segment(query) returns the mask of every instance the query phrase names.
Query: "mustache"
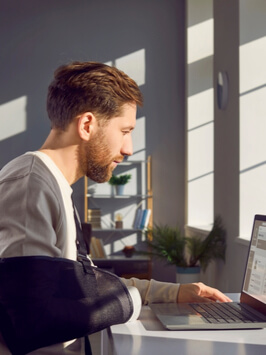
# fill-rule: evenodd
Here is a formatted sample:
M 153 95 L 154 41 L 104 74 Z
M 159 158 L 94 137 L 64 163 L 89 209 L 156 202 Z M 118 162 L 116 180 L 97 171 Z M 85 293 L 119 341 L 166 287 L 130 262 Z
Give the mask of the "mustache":
M 115 158 L 111 161 L 115 161 L 120 163 L 121 162 L 124 160 L 124 155 L 121 155 L 114 157 Z

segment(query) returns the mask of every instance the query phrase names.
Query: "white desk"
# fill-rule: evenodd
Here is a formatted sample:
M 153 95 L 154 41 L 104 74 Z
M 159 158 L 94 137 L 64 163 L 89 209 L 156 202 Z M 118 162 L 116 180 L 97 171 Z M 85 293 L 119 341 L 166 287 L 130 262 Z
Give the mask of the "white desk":
M 185 355 L 261 355 L 266 354 L 266 329 L 246 330 L 234 330 L 226 331 L 222 330 L 208 331 L 169 331 L 164 329 L 161 324 L 153 314 L 149 307 L 143 307 L 138 321 L 125 324 L 112 326 L 111 328 L 102 332 L 102 355 L 170 355 L 172 354 Z M 229 294 L 232 299 L 236 300 L 237 295 Z

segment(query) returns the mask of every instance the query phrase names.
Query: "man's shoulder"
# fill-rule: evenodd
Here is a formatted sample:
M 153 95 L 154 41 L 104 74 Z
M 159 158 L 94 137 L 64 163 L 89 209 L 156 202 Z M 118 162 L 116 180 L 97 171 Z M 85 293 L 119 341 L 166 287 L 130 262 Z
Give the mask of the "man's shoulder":
M 12 179 L 16 178 L 24 177 L 32 173 L 41 174 L 46 171 L 48 172 L 49 171 L 43 162 L 37 157 L 33 154 L 25 154 L 15 158 L 5 165 L 0 172 L 0 181 L 3 180 Z
M 0 172 L 0 184 L 17 180 L 18 181 L 22 179 L 36 180 L 36 176 L 39 183 L 42 182 L 57 190 L 59 188 L 55 178 L 51 172 L 38 156 L 28 153 L 30 154 L 24 154 L 17 157 L 6 164 Z

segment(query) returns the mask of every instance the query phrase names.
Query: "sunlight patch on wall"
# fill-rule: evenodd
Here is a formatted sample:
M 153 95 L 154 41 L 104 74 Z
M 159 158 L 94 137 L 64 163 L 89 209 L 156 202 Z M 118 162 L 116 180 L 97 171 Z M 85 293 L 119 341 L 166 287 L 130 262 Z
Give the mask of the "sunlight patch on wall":
M 266 92 L 266 86 L 258 90 L 252 92 L 246 95 L 240 96 L 240 138 L 241 136 L 240 145 L 240 171 L 247 169 L 260 163 L 266 161 L 265 135 L 266 129 L 266 108 L 265 104 Z
M 133 79 L 135 80 L 139 87 L 140 86 L 145 84 L 145 74 L 146 70 L 145 61 L 145 49 L 140 49 L 142 50 L 139 50 L 124 56 L 115 60 L 115 66 L 119 69 L 123 71 Z
M 211 223 L 213 219 L 213 156 L 214 152 L 213 147 L 214 142 L 213 127 L 213 122 L 211 122 L 199 128 L 193 129 L 188 132 L 188 207 L 188 224 L 195 226 L 196 225 L 203 225 L 205 223 Z
M 188 202 L 189 206 L 197 206 L 197 208 L 189 208 L 188 213 L 188 218 L 189 224 L 192 224 L 194 226 L 199 226 L 199 227 L 204 225 L 204 221 L 210 221 L 210 224 L 213 220 L 213 174 L 211 174 L 190 182 L 189 185 L 188 198 Z
M 26 131 L 27 125 L 27 117 L 26 112 L 27 100 L 27 96 L 24 96 L 8 102 L 4 104 L 0 105 L 0 124 L 1 128 L 0 133 L 0 141 L 8 138 L 23 132 Z
M 131 160 L 145 160 L 146 144 L 146 119 L 144 116 L 137 119 L 137 123 L 132 133 L 133 149 L 133 157 L 129 159 Z
M 197 0 L 187 0 L 187 66 L 187 224 L 192 225 L 207 225 L 212 223 L 213 219 L 213 203 L 214 137 L 214 126 L 213 122 L 214 111 L 213 66 L 214 44 L 214 37 L 213 0 L 205 0 L 202 3 Z
M 203 22 L 195 25 L 188 28 L 187 33 L 188 39 L 188 56 L 187 63 L 189 64 L 207 57 L 213 54 L 213 26 L 213 18 Z
M 213 99 L 214 91 L 212 87 L 211 89 L 203 91 L 198 94 L 191 96 L 188 97 L 188 130 L 192 129 L 208 122 L 213 121 L 213 113 L 214 109 L 213 104 Z
M 213 136 L 213 121 L 211 123 L 201 127 L 200 129 L 196 129 L 189 132 L 188 137 L 188 144 L 189 148 L 188 155 L 188 181 L 199 178 L 205 175 L 213 172 Z
M 256 88 L 266 84 L 266 71 L 265 67 L 266 63 L 266 36 L 246 44 L 242 45 L 239 52 L 240 58 L 240 94 L 245 92 Z

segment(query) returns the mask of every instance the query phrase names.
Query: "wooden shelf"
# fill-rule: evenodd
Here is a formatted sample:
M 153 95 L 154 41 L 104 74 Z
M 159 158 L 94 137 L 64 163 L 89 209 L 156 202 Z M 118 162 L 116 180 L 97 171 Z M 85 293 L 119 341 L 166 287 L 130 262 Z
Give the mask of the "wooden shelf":
M 114 195 L 102 194 L 104 195 L 98 194 L 88 194 L 86 195 L 88 198 L 111 199 L 122 199 L 135 198 L 139 198 L 144 199 L 151 198 L 154 196 L 150 195 L 141 195 L 137 194 L 131 195 Z
M 151 278 L 151 262 L 149 258 L 136 256 L 129 258 L 122 255 L 118 256 L 112 254 L 121 251 L 117 247 L 117 243 L 125 244 L 125 239 L 128 238 L 127 242 L 134 244 L 143 243 L 145 229 L 132 228 L 137 209 L 150 209 L 151 213 L 147 229 L 152 228 L 152 222 L 153 200 L 151 174 L 151 157 L 149 156 L 147 160 L 127 160 L 119 164 L 117 168 L 117 174 L 125 173 L 127 171 L 133 171 L 133 177 L 131 181 L 133 189 L 128 189 L 128 193 L 134 191 L 135 194 L 115 195 L 113 190 L 105 187 L 101 189 L 100 185 L 95 188 L 93 183 L 89 186 L 89 182 L 87 177 L 84 178 L 84 221 L 88 224 L 88 208 L 100 209 L 102 213 L 101 224 L 102 228 L 92 228 L 91 235 L 94 233 L 96 238 L 102 239 L 103 243 L 108 245 L 108 252 L 110 255 L 105 259 L 93 259 L 98 266 L 113 268 L 117 274 L 121 275 L 134 276 L 141 278 Z M 126 210 L 123 220 L 124 228 L 108 228 L 108 226 L 115 225 L 114 220 L 117 213 L 124 209 Z
M 142 232 L 145 231 L 141 229 L 127 228 L 92 228 L 92 231 L 95 232 L 117 232 L 122 233 L 120 232 L 128 233 L 133 232 L 131 233 Z

